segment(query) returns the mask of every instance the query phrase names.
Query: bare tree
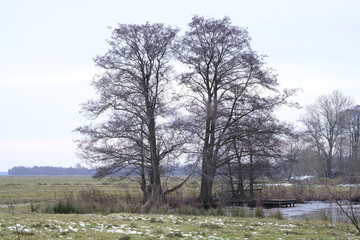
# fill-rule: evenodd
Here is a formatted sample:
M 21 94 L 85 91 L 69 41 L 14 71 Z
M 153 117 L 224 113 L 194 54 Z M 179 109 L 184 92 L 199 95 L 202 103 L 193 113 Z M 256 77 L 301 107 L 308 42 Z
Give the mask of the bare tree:
M 346 111 L 345 130 L 348 140 L 349 145 L 350 171 L 353 174 L 360 171 L 360 106 L 358 105 L 356 106 L 351 108 L 347 110 Z
M 179 60 L 190 68 L 189 72 L 182 74 L 181 78 L 182 82 L 189 90 L 189 103 L 188 110 L 192 116 L 193 120 L 190 124 L 202 142 L 201 153 L 202 168 L 200 198 L 205 208 L 214 206 L 214 200 L 212 196 L 212 189 L 217 168 L 226 163 L 227 140 L 232 137 L 231 128 L 235 123 L 257 111 L 267 109 L 272 109 L 277 105 L 284 103 L 286 98 L 294 92 L 288 91 L 283 94 L 278 93 L 276 89 L 277 83 L 276 77 L 272 70 L 264 67 L 263 57 L 252 50 L 249 43 L 250 39 L 246 30 L 236 26 L 232 26 L 229 17 L 218 20 L 195 16 L 189 24 L 190 29 L 181 40 L 177 49 L 177 55 Z
M 328 95 L 323 95 L 319 97 L 313 105 L 306 106 L 306 115 L 300 120 L 305 126 L 305 135 L 307 136 L 307 140 L 317 149 L 319 159 L 324 163 L 325 167 L 324 172 L 326 177 L 331 177 L 333 169 L 333 161 L 335 156 L 338 152 L 338 147 L 341 139 L 340 138 L 343 133 L 346 116 L 345 111 L 353 105 L 351 98 L 344 96 L 340 91 L 335 91 Z
M 172 74 L 172 69 L 169 63 L 172 55 L 171 46 L 178 30 L 159 24 L 151 24 L 147 23 L 143 25 L 121 24 L 115 29 L 109 42 L 110 48 L 106 54 L 95 58 L 96 65 L 105 70 L 93 83 L 99 95 L 98 99 L 87 102 L 83 107 L 83 111 L 91 117 L 99 119 L 100 123 L 78 128 L 77 131 L 84 135 L 83 139 L 79 141 L 79 147 L 82 151 L 82 157 L 97 168 L 96 177 L 103 177 L 117 173 L 122 170 L 126 170 L 127 175 L 137 174 L 141 176 L 141 185 L 144 195 L 144 200 L 151 200 L 159 203 L 164 200 L 164 193 L 170 193 L 162 189 L 161 178 L 161 162 L 168 157 L 172 153 L 175 160 L 178 155 L 178 150 L 184 145 L 183 136 L 176 117 L 176 111 L 170 107 L 169 84 Z
M 304 147 L 301 141 L 301 139 L 299 135 L 295 135 L 287 138 L 285 143 L 284 145 L 283 166 L 287 181 L 288 179 L 289 182 L 294 175 L 294 171 L 296 174 L 296 168 L 300 167 L 299 166 L 299 163 L 302 161 L 303 157 Z
M 276 118 L 270 112 L 262 113 L 253 114 L 247 121 L 243 121 L 242 125 L 238 129 L 234 131 L 234 137 L 232 140 L 233 144 L 230 146 L 234 147 L 229 151 L 231 162 L 235 163 L 237 171 L 242 171 L 242 174 L 239 173 L 235 175 L 242 176 L 243 181 L 233 181 L 239 184 L 243 184 L 243 186 L 236 186 L 240 190 L 244 189 L 245 178 L 249 184 L 250 199 L 254 199 L 254 188 L 255 180 L 260 177 L 272 175 L 273 171 L 271 166 L 275 166 L 275 160 L 280 158 L 282 151 L 282 146 L 284 143 L 285 136 L 291 134 L 291 129 L 287 124 L 278 122 Z M 242 170 L 246 167 L 246 171 Z
M 268 111 L 259 111 L 243 119 L 232 127 L 233 138 L 228 140 L 232 143 L 227 145 L 228 149 L 227 154 L 228 162 L 224 165 L 219 167 L 217 178 L 221 179 L 222 188 L 224 192 L 219 195 L 221 200 L 237 203 L 256 202 L 255 193 L 256 185 L 256 180 L 263 177 L 272 177 L 276 170 L 278 161 L 282 153 L 285 137 L 292 133 L 292 129 L 286 124 L 278 121 L 274 115 Z

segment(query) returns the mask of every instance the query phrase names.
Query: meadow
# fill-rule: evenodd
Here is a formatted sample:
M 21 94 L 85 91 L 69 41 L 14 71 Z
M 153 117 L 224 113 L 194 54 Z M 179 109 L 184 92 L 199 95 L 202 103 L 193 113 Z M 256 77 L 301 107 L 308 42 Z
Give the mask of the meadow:
M 330 221 L 307 221 L 287 220 L 275 215 L 265 216 L 261 214 L 248 214 L 240 213 L 232 217 L 223 216 L 221 211 L 197 212 L 185 211 L 181 213 L 168 211 L 166 214 L 157 209 L 145 213 L 137 213 L 119 212 L 106 214 L 102 213 L 74 214 L 61 214 L 47 213 L 42 210 L 48 206 L 67 196 L 69 192 L 76 193 L 85 189 L 98 189 L 111 196 L 120 198 L 132 194 L 136 195 L 140 194 L 135 184 L 129 181 L 121 182 L 109 182 L 105 180 L 95 180 L 89 177 L 8 177 L 0 177 L 0 239 L 124 239 L 241 239 L 360 239 L 356 230 L 351 224 L 341 223 L 334 223 Z M 195 180 L 186 188 L 187 194 L 191 192 L 198 184 Z
M 0 204 L 15 203 L 15 204 L 24 203 L 41 203 L 54 201 L 64 196 L 66 193 L 71 192 L 77 193 L 81 190 L 93 187 L 100 188 L 107 193 L 116 195 L 123 194 L 130 192 L 133 194 L 141 194 L 136 184 L 129 181 L 110 182 L 107 180 L 96 180 L 90 177 L 84 176 L 75 177 L 61 176 L 33 176 L 0 176 Z

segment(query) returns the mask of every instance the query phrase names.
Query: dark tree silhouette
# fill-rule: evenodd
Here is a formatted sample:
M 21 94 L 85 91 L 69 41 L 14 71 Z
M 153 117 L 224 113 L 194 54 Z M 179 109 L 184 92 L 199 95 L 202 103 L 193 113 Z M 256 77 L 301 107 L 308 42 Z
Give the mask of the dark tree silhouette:
M 176 111 L 170 107 L 169 91 L 172 69 L 169 63 L 172 54 L 170 48 L 178 30 L 159 24 L 147 24 L 141 25 L 121 24 L 114 30 L 110 42 L 110 49 L 105 55 L 96 57 L 95 62 L 104 72 L 93 83 L 99 95 L 98 99 L 87 102 L 83 107 L 83 111 L 91 117 L 98 118 L 101 123 L 80 127 L 76 130 L 85 137 L 79 141 L 79 147 L 82 151 L 81 156 L 89 163 L 94 165 L 97 169 L 96 177 L 102 177 L 111 175 L 128 168 L 128 176 L 135 173 L 141 176 L 140 181 L 145 200 L 160 203 L 165 199 L 164 193 L 168 193 L 172 191 L 164 191 L 161 183 L 162 163 L 168 160 L 170 154 L 179 155 L 178 151 L 184 144 L 179 122 L 176 118 Z
M 263 112 L 258 112 L 240 121 L 232 127 L 233 138 L 229 140 L 231 143 L 227 152 L 227 163 L 221 167 L 219 173 L 226 182 L 226 188 L 231 191 L 233 199 L 254 200 L 254 186 L 256 178 L 267 176 L 271 176 L 274 171 L 273 168 L 275 160 L 279 159 L 282 153 L 282 147 L 284 144 L 285 137 L 292 134 L 292 128 L 286 124 L 279 122 L 271 112 L 265 111 Z M 245 190 L 248 190 L 249 195 L 245 197 Z
M 189 72 L 182 74 L 181 78 L 182 82 L 189 90 L 188 100 L 189 104 L 188 110 L 192 115 L 193 120 L 190 124 L 202 142 L 201 151 L 202 166 L 200 198 L 206 208 L 214 206 L 214 200 L 212 196 L 212 189 L 217 168 L 226 163 L 227 144 L 233 136 L 232 127 L 242 119 L 256 112 L 271 109 L 283 103 L 294 91 L 286 91 L 282 94 L 276 90 L 277 82 L 276 76 L 271 69 L 265 67 L 263 56 L 258 55 L 250 46 L 250 38 L 246 30 L 236 26 L 231 25 L 230 19 L 226 17 L 219 20 L 195 16 L 189 24 L 190 29 L 181 40 L 177 49 L 177 56 L 180 61 L 190 68 Z

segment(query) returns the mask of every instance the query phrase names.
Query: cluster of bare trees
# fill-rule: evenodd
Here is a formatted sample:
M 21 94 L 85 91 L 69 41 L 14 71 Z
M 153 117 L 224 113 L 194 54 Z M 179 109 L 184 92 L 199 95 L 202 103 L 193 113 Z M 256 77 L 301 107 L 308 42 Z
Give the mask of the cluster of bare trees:
M 244 121 L 245 125 L 240 125 L 233 131 L 237 136 L 231 140 L 227 154 L 227 161 L 220 169 L 220 179 L 225 182 L 224 186 L 230 194 L 227 195 L 232 199 L 241 199 L 250 201 L 254 199 L 254 186 L 257 179 L 272 178 L 277 174 L 276 164 L 283 154 L 284 137 L 292 136 L 292 128 L 282 123 L 277 122 L 275 118 L 271 113 L 267 114 L 254 120 Z
M 306 112 L 301 121 L 304 127 L 299 134 L 297 138 L 290 141 L 289 145 L 288 154 L 286 155 L 288 175 L 290 178 L 295 167 L 298 173 L 304 172 L 311 173 L 308 169 L 304 169 L 304 164 L 310 167 L 314 174 L 320 177 L 335 177 L 339 175 L 353 175 L 359 172 L 360 168 L 360 150 L 359 146 L 360 142 L 360 107 L 354 104 L 351 98 L 338 91 L 333 91 L 331 94 L 318 97 L 314 104 L 310 105 L 305 108 Z
M 171 189 L 163 189 L 162 177 L 171 166 L 180 162 L 189 161 L 200 166 L 201 172 L 201 188 L 199 194 L 200 199 L 205 208 L 211 207 L 215 204 L 212 193 L 215 177 L 227 170 L 229 181 L 236 182 L 239 190 L 243 189 L 244 171 L 279 155 L 283 135 L 289 133 L 289 128 L 277 120 L 273 113 L 274 109 L 285 103 L 294 91 L 278 92 L 276 76 L 271 69 L 266 67 L 262 56 L 252 50 L 248 33 L 245 29 L 232 25 L 229 18 L 211 19 L 195 16 L 190 23 L 188 31 L 183 36 L 177 36 L 178 30 L 164 25 L 147 23 L 142 25 L 122 24 L 115 28 L 109 42 L 110 48 L 106 54 L 95 58 L 96 63 L 103 71 L 92 82 L 99 96 L 83 105 L 83 112 L 93 120 L 91 124 L 77 129 L 84 137 L 78 142 L 81 156 L 97 170 L 96 177 L 110 176 L 127 169 L 127 176 L 137 175 L 143 193 L 144 201 L 159 203 L 166 201 L 166 195 L 182 186 L 187 179 Z M 172 67 L 176 65 L 186 67 L 184 72 L 177 74 Z M 251 180 L 255 180 L 254 171 L 248 170 Z

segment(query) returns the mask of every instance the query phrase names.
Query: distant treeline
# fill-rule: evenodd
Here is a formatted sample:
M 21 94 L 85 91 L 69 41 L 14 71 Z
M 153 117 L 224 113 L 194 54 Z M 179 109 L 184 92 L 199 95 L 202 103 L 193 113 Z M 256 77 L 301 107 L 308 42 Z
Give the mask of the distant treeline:
M 42 166 L 40 167 L 36 166 L 32 167 L 28 167 L 18 166 L 19 167 L 14 167 L 8 170 L 8 175 L 18 175 L 16 176 L 23 175 L 31 176 L 36 175 L 93 175 L 94 171 L 88 169 L 83 167 L 79 168 L 71 168 L 73 167 L 67 168 L 60 167 Z
M 46 175 L 44 176 L 53 175 L 86 175 L 86 176 L 90 175 L 94 175 L 96 171 L 83 167 L 78 167 L 72 168 L 74 167 L 67 168 L 59 167 L 43 166 L 39 166 L 29 167 L 17 166 L 19 167 L 14 167 L 8 170 L 8 175 L 19 176 L 33 176 Z M 171 166 L 166 166 L 166 168 L 162 170 L 170 175 L 174 176 L 181 175 L 187 175 L 191 166 L 184 166 L 175 165 Z M 135 168 L 129 167 L 118 172 L 116 175 L 123 176 L 127 175 L 136 176 L 137 174 Z M 196 172 L 201 171 L 198 168 Z

